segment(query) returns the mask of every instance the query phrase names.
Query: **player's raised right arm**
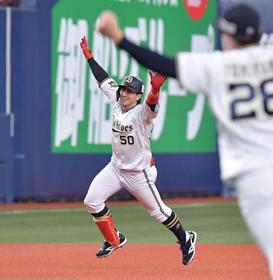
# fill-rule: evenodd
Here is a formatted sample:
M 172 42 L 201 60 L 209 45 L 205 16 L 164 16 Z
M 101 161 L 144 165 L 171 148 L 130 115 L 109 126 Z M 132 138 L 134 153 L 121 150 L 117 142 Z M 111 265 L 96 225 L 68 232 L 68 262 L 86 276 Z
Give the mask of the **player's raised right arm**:
M 82 49 L 84 55 L 89 64 L 89 65 L 94 76 L 98 83 L 100 84 L 109 77 L 108 73 L 98 64 L 94 58 L 92 53 L 88 45 L 88 43 L 85 36 L 84 36 L 81 41 L 80 45 Z

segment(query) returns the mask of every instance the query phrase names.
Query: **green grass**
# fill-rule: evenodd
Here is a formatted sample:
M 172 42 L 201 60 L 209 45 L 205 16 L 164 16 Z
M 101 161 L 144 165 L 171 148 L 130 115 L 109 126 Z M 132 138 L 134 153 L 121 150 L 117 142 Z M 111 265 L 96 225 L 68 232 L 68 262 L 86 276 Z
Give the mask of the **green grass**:
M 91 217 L 84 208 L 78 209 L 69 209 L 10 210 L 2 210 L 0 213 L 0 243 L 95 243 L 103 241 L 101 235 Z M 253 243 L 241 218 L 236 202 L 226 202 L 224 203 L 203 203 L 181 204 L 172 204 L 168 205 L 177 213 L 185 229 L 191 229 L 197 231 L 200 243 Z M 111 209 L 116 227 L 125 234 L 130 243 L 171 243 L 175 242 L 175 238 L 172 233 L 159 223 L 153 220 L 145 210 L 141 206 L 133 205 L 128 206 L 112 206 Z

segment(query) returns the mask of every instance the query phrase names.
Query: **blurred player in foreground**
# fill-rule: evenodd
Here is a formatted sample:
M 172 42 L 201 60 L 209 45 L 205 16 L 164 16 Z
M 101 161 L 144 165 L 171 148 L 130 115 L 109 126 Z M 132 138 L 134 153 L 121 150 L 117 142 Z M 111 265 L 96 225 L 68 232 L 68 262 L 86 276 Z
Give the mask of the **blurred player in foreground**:
M 152 159 L 150 147 L 150 137 L 154 119 L 157 115 L 159 108 L 158 104 L 160 89 L 166 78 L 165 76 L 150 73 L 151 79 L 151 89 L 147 97 L 145 102 L 141 105 L 141 98 L 144 91 L 144 85 L 139 79 L 133 76 L 126 77 L 121 85 L 117 85 L 116 83 L 95 60 L 84 36 L 80 45 L 101 90 L 110 100 L 112 108 L 112 148 L 113 152 L 111 161 L 93 180 L 84 201 L 87 209 L 102 233 L 105 239 L 103 246 L 96 254 L 99 258 L 108 256 L 115 250 L 123 246 L 127 241 L 124 235 L 115 229 L 112 219 L 112 215 L 105 202 L 108 198 L 124 187 L 143 204 L 152 217 L 161 223 L 174 233 L 178 240 L 182 254 L 182 263 L 187 266 L 192 260 L 195 253 L 195 245 L 197 238 L 197 234 L 192 231 L 185 231 L 182 227 L 177 215 L 163 202 L 155 185 L 157 175 L 157 171 Z
M 117 46 L 131 54 L 139 63 L 154 71 L 177 79 L 185 89 L 204 94 L 208 97 L 210 107 L 216 118 L 218 131 L 218 140 L 221 169 L 221 176 L 224 181 L 236 187 L 239 206 L 243 217 L 250 231 L 266 255 L 269 264 L 272 280 L 273 278 L 273 224 L 272 220 L 273 214 L 273 50 L 268 48 L 259 46 L 261 31 L 259 16 L 253 8 L 244 4 L 237 4 L 226 11 L 222 17 L 217 21 L 217 26 L 221 33 L 221 40 L 223 51 L 216 51 L 209 53 L 193 53 L 179 52 L 174 59 L 156 53 L 148 49 L 136 45 L 125 38 L 123 32 L 120 30 L 116 16 L 110 12 L 105 12 L 101 15 L 97 28 L 101 33 L 111 38 Z

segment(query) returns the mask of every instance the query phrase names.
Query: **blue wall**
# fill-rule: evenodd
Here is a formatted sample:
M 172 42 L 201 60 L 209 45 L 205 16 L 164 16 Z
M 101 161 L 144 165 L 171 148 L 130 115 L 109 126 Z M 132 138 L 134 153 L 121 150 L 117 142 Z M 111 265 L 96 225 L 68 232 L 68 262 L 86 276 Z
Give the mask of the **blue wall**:
M 15 115 L 15 134 L 12 159 L 13 163 L 12 175 L 14 195 L 15 199 L 21 199 L 35 197 L 80 197 L 84 196 L 92 179 L 110 159 L 110 155 L 68 154 L 52 154 L 50 151 L 51 127 L 51 7 L 57 1 L 40 1 L 30 9 L 12 9 L 12 20 L 12 110 Z M 219 177 L 218 156 L 214 153 L 206 154 L 163 154 L 155 155 L 159 173 L 157 185 L 161 192 L 221 193 L 222 187 Z M 4 80 L 4 52 L 0 51 L 0 76 L 1 80 L 0 89 L 1 96 L 0 103 L 1 112 L 3 112 Z M 0 12 L 0 27 L 4 27 L 5 17 L 3 8 Z M 5 47 L 3 44 L 5 33 L 0 31 L 0 45 L 2 51 Z
M 0 55 L 0 112 L 2 112 L 2 114 L 5 110 L 5 79 L 6 79 L 5 72 L 5 47 L 6 41 L 5 43 L 6 33 L 6 24 L 5 9 L 0 9 Z

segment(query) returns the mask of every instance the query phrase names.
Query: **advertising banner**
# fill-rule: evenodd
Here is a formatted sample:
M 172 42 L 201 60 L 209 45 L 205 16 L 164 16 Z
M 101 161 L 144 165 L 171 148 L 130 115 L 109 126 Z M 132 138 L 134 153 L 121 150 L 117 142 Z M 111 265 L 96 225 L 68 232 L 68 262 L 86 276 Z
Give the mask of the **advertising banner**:
M 140 45 L 147 46 L 156 51 L 173 57 L 178 51 L 195 51 L 202 52 L 214 49 L 216 41 L 216 35 L 212 25 L 217 13 L 217 1 L 197 0 L 100 0 L 93 1 L 87 0 L 76 1 L 72 0 L 59 0 L 53 8 L 52 17 L 52 129 L 51 149 L 53 153 L 111 153 L 111 141 L 112 123 L 110 102 L 101 92 L 82 53 L 80 42 L 82 36 L 86 36 L 95 59 L 119 84 L 125 76 L 130 74 L 138 77 L 145 83 L 145 96 L 149 90 L 149 76 L 147 70 L 142 67 L 133 59 L 114 45 L 112 41 L 98 33 L 95 29 L 96 20 L 103 10 L 112 10 L 117 14 L 121 26 L 127 37 Z M 161 91 L 160 104 L 160 112 L 156 120 L 151 139 L 152 152 L 157 153 L 208 153 L 216 151 L 216 142 L 214 121 L 203 96 L 184 91 L 175 79 L 168 79 Z

